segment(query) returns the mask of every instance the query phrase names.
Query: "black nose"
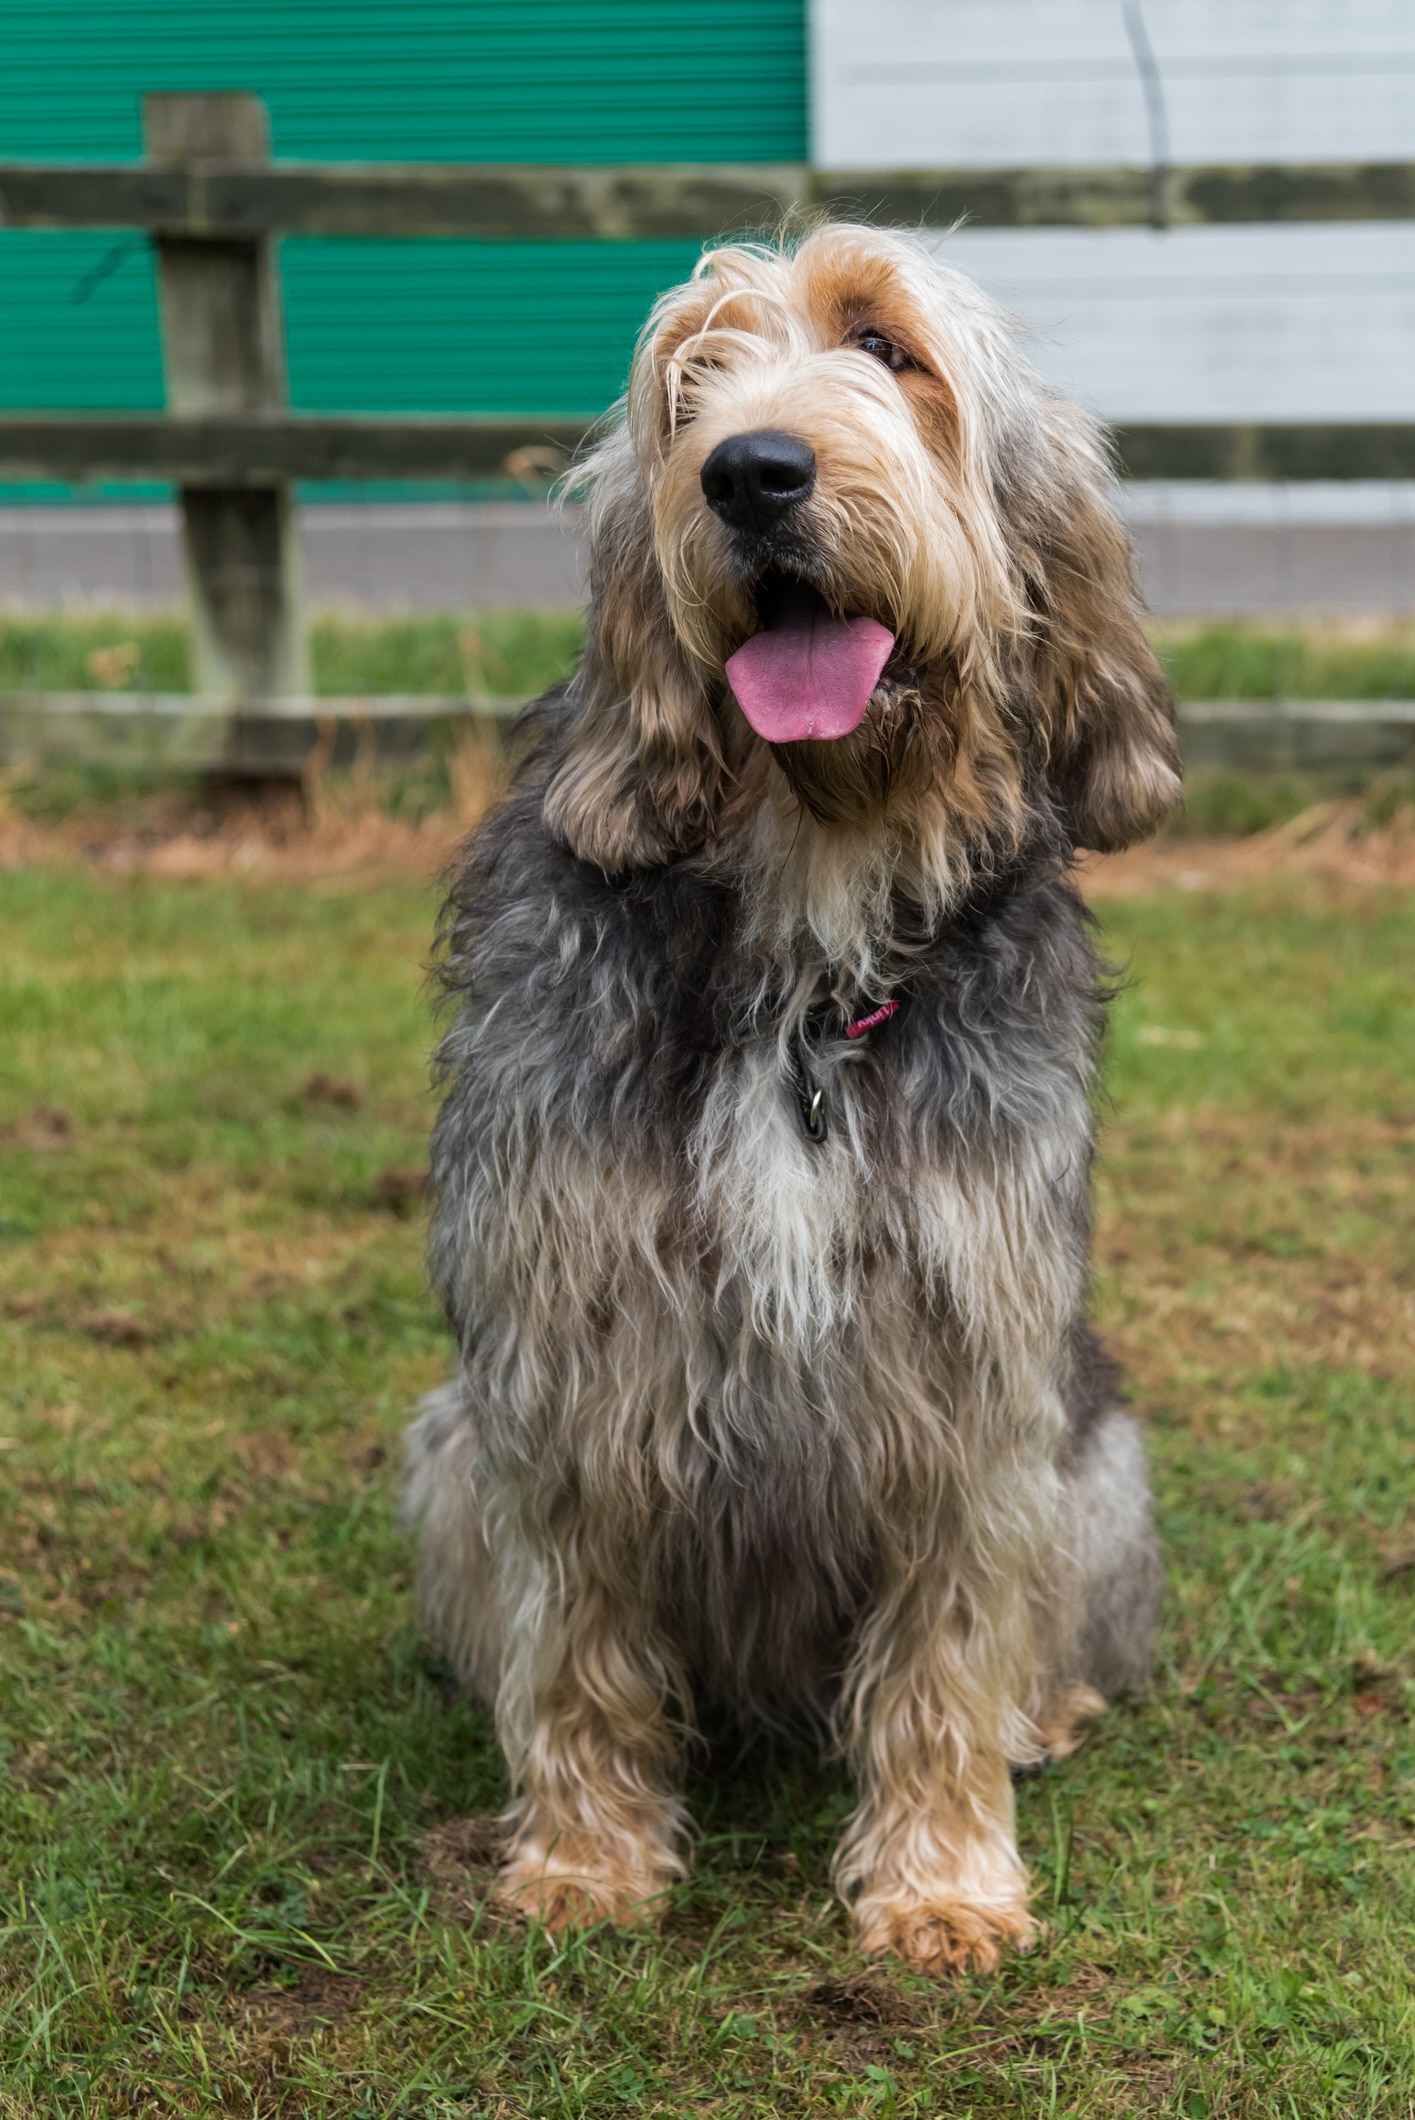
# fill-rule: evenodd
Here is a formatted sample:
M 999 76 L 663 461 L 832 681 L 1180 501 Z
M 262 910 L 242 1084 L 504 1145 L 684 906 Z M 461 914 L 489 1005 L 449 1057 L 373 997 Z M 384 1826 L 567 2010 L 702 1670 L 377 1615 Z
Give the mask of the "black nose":
M 708 504 L 720 518 L 737 530 L 767 532 L 810 495 L 815 481 L 815 456 L 811 446 L 792 436 L 769 429 L 733 435 L 714 448 L 701 469 L 701 485 Z

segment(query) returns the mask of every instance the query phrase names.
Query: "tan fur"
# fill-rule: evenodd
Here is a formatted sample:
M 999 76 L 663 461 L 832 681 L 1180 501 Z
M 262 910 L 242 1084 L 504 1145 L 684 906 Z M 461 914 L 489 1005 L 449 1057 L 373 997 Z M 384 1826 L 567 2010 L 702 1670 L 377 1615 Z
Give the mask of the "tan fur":
M 1049 1761 L 1071 1756 L 1085 1740 L 1086 1724 L 1104 1714 L 1108 1705 L 1103 1696 L 1092 1686 L 1072 1683 L 1062 1687 L 1049 1699 L 1037 1720 L 1037 1727 Z

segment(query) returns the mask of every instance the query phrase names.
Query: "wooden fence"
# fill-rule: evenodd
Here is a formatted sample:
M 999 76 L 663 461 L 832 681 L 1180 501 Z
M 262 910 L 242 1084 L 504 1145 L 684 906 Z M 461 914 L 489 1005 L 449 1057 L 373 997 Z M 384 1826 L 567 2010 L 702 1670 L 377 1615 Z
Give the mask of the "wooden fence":
M 340 698 L 297 696 L 243 699 L 235 711 L 228 701 L 195 695 L 79 691 L 0 694 L 0 762 L 40 759 L 61 763 L 294 777 L 313 755 L 337 765 L 371 753 L 382 760 L 409 760 L 433 735 L 449 741 L 471 723 L 494 737 L 507 729 L 526 702 L 520 698 L 414 694 Z M 1415 755 L 1415 701 L 1218 701 L 1180 703 L 1178 714 L 1180 741 L 1187 767 L 1374 774 L 1400 766 Z
M 571 454 L 583 423 L 541 419 L 325 418 L 289 412 L 276 233 L 536 239 L 704 238 L 776 228 L 805 213 L 834 212 L 894 225 L 1095 226 L 1415 218 L 1415 165 L 913 172 L 853 177 L 792 165 L 551 168 L 528 166 L 306 166 L 270 162 L 267 110 L 254 95 L 159 95 L 144 98 L 145 163 L 105 167 L 0 163 L 0 227 L 146 227 L 157 246 L 166 414 L 0 414 L 0 480 L 164 479 L 180 487 L 184 559 L 192 607 L 197 700 L 106 701 L 67 696 L 51 701 L 52 738 L 58 746 L 118 740 L 124 711 L 142 727 L 168 715 L 189 726 L 176 749 L 258 768 L 289 751 L 316 714 L 359 712 L 407 727 L 418 709 L 312 699 L 291 483 L 301 480 L 468 480 L 497 475 L 520 450 Z M 1114 431 L 1121 462 L 1131 476 L 1154 478 L 1358 478 L 1415 476 L 1415 425 L 1142 425 Z M 44 696 L 0 701 L 0 750 L 35 742 Z M 1410 716 L 1375 708 L 1386 751 Z M 1331 722 L 1349 751 L 1362 710 L 1345 708 Z M 1264 748 L 1243 711 L 1237 749 L 1250 760 Z M 1203 743 L 1222 749 L 1223 707 L 1212 707 Z M 1277 763 L 1299 740 L 1270 717 Z M 1291 724 L 1322 748 L 1305 707 Z M 423 702 L 424 716 L 451 713 L 452 702 Z

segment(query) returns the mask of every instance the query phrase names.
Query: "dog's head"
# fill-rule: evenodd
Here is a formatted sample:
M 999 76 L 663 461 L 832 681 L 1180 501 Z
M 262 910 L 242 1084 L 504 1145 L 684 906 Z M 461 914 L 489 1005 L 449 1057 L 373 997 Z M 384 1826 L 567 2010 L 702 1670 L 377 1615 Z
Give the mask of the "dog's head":
M 1178 765 L 1167 688 L 1140 628 L 1127 542 L 1109 503 L 1110 468 L 1095 425 L 1048 390 L 1019 354 L 1005 320 L 973 282 L 933 261 L 920 243 L 860 228 L 826 226 L 791 249 L 734 245 L 707 254 L 693 280 L 658 303 L 635 356 L 625 419 L 587 464 L 593 600 L 585 659 L 570 691 L 574 719 L 547 793 L 547 819 L 575 850 L 609 871 L 653 864 L 710 843 L 774 784 L 773 761 L 799 806 L 826 828 L 886 823 L 924 868 L 951 869 L 958 845 L 1008 847 L 1043 803 L 1078 847 L 1118 848 L 1150 833 L 1178 798 Z

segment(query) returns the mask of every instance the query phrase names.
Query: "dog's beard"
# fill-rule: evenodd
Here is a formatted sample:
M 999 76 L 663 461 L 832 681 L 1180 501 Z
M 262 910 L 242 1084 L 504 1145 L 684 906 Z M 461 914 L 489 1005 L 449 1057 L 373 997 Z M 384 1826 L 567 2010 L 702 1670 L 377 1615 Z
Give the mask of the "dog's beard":
M 769 746 L 773 756 L 799 802 L 821 824 L 867 826 L 881 822 L 930 778 L 939 766 L 930 726 L 944 703 L 927 699 L 925 686 L 916 681 L 905 683 L 890 682 L 877 690 L 859 726 L 848 735 L 828 741 L 806 740 Z

